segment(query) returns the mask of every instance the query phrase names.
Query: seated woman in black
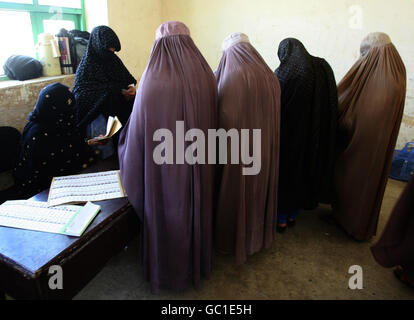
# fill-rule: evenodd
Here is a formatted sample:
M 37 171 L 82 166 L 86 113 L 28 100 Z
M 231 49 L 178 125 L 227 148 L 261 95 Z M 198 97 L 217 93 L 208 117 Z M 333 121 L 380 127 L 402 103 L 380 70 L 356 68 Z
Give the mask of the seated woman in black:
M 29 117 L 29 121 L 24 130 L 18 160 L 13 174 L 16 186 L 1 193 L 0 202 L 8 200 L 27 199 L 50 187 L 53 177 L 70 175 L 79 173 L 84 168 L 94 161 L 94 153 L 86 144 L 76 125 L 75 118 L 76 103 L 74 96 L 67 87 L 59 83 L 55 83 L 46 87 L 41 91 L 35 108 Z
M 87 138 L 92 139 L 106 133 L 106 129 L 107 121 L 109 116 L 117 116 L 124 126 L 127 122 L 132 111 L 136 91 L 135 90 L 136 80 L 129 72 L 115 52 L 121 50 L 121 45 L 119 39 L 113 30 L 106 26 L 99 26 L 92 30 L 87 49 L 77 70 L 74 88 L 74 93 L 78 104 L 77 117 L 76 121 L 78 125 Z M 114 148 L 112 142 L 98 148 L 102 151 L 102 157 L 106 158 L 110 156 L 114 153 Z

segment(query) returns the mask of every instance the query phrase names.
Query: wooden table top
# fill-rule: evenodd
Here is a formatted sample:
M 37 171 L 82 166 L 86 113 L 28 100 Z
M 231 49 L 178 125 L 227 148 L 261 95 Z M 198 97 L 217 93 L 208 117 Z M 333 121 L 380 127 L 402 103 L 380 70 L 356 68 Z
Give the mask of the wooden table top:
M 48 270 L 50 266 L 54 265 L 54 261 L 58 261 L 84 245 L 109 223 L 130 208 L 129 202 L 126 198 L 95 202 L 102 207 L 100 212 L 83 235 L 79 238 L 62 235 L 45 233 L 33 231 L 0 227 L 0 264 L 7 264 L 25 275 L 25 277 L 32 278 L 38 277 L 44 270 Z M 112 159 L 111 160 L 102 162 L 87 169 L 85 173 L 115 170 L 118 168 L 118 163 Z M 40 201 L 47 201 L 48 193 L 48 189 L 33 198 L 33 200 Z

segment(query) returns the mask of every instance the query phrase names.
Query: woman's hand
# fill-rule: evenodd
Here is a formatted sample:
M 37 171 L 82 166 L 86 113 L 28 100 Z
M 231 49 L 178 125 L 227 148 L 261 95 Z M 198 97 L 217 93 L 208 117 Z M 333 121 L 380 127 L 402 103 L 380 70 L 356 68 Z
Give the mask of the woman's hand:
M 122 93 L 127 101 L 129 101 L 135 98 L 136 92 L 135 88 L 134 86 L 131 86 L 127 89 L 129 90 L 122 90 Z
M 93 147 L 106 145 L 109 141 L 109 139 L 102 140 L 98 140 L 95 138 L 96 139 L 92 139 L 88 141 L 87 140 L 88 146 Z M 101 135 L 97 138 L 103 138 L 104 136 L 105 135 Z

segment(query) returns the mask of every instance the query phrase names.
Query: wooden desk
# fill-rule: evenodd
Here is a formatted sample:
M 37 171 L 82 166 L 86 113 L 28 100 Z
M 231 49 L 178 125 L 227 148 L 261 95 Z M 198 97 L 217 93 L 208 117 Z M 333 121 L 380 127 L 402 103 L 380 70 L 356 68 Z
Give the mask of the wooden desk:
M 102 207 L 101 211 L 81 238 L 77 238 L 60 235 L 0 227 L 0 299 L 4 298 L 4 293 L 18 300 L 40 300 L 71 299 L 102 269 L 109 259 L 121 251 L 138 234 L 139 224 L 137 216 L 126 199 L 116 199 L 96 203 Z M 51 266 L 61 266 L 63 271 L 63 290 L 50 290 L 49 285 L 49 270 Z M 107 162 L 91 168 L 86 172 L 95 172 L 116 169 L 113 163 Z M 38 201 L 47 201 L 48 190 L 33 198 Z

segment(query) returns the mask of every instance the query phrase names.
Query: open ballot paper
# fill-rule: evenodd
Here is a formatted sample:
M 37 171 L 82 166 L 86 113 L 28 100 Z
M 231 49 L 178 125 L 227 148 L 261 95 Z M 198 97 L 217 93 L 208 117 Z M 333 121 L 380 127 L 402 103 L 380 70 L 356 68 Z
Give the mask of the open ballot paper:
M 86 174 L 70 176 L 54 178 L 51 185 L 48 201 L 49 206 L 56 206 L 66 204 L 73 204 L 97 201 L 101 201 L 126 197 L 122 184 L 120 176 L 120 171 L 110 171 L 104 172 L 90 174 Z
M 101 209 L 101 207 L 89 202 L 84 207 L 80 206 L 69 206 L 49 207 L 47 202 L 25 201 L 9 201 L 0 206 L 0 226 L 12 228 L 21 229 L 79 237 L 82 235 Z
M 107 128 L 107 130 L 105 136 L 99 137 L 97 137 L 88 141 L 88 143 L 94 142 L 98 142 L 108 140 L 111 138 L 122 129 L 122 125 L 118 118 L 110 116 L 108 119 Z

